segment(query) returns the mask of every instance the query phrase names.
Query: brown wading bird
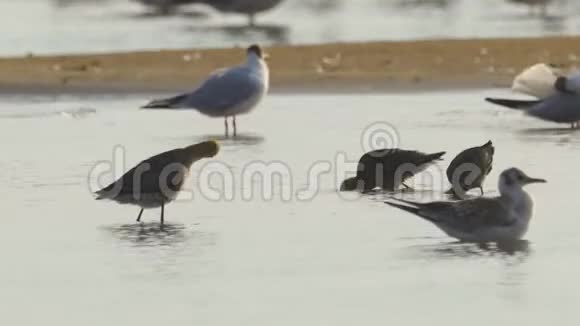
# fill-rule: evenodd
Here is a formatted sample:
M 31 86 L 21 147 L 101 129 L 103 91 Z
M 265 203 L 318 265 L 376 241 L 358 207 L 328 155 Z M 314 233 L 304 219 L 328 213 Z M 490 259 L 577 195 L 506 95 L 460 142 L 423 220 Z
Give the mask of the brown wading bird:
M 405 180 L 424 170 L 441 158 L 446 152 L 441 152 L 430 154 L 414 151 L 395 149 L 383 149 L 369 152 L 363 155 L 360 159 L 358 164 L 356 176 L 345 180 L 341 183 L 340 191 L 355 191 L 368 192 L 378 188 L 389 191 L 395 191 L 402 185 L 407 188 L 411 188 L 403 183 Z
M 192 164 L 200 159 L 213 157 L 219 152 L 219 145 L 214 141 L 208 141 L 168 151 L 146 159 L 127 172 L 119 179 L 108 186 L 96 192 L 97 200 L 104 199 L 109 199 L 122 204 L 132 204 L 142 207 L 136 221 L 139 222 L 144 209 L 161 207 L 160 224 L 164 225 L 164 206 L 176 198 L 183 185 Z
M 458 154 L 451 162 L 446 172 L 448 179 L 452 186 L 446 193 L 458 196 L 462 196 L 471 189 L 479 188 L 483 196 L 483 190 L 482 186 L 487 176 L 492 171 L 493 156 L 495 151 L 491 140 L 484 145 L 467 149 Z

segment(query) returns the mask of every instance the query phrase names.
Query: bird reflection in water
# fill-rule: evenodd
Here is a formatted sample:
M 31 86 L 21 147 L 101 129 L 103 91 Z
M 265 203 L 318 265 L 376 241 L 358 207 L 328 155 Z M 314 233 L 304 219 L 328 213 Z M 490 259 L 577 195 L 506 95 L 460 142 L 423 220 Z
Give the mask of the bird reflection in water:
M 122 241 L 130 243 L 136 246 L 144 247 L 167 246 L 173 246 L 185 242 L 188 238 L 186 225 L 180 224 L 165 224 L 162 228 L 159 223 L 141 223 L 139 224 L 127 224 L 115 226 L 107 228 L 114 237 Z
M 421 256 L 427 254 L 430 256 L 440 257 L 445 258 L 458 257 L 463 258 L 489 256 L 506 257 L 517 257 L 526 258 L 531 254 L 530 242 L 526 240 L 517 240 L 503 243 L 470 243 L 455 241 L 442 243 L 431 245 L 420 245 L 409 247 L 407 249 L 418 250 L 421 252 Z
M 305 1 L 299 1 L 295 5 L 303 7 L 315 13 L 319 14 L 323 14 L 339 10 L 344 4 L 343 0 L 303 0 Z
M 262 144 L 266 140 L 263 136 L 255 134 L 242 134 L 238 135 L 234 138 L 227 138 L 222 134 L 214 134 L 212 135 L 204 135 L 195 138 L 196 142 L 197 140 L 201 141 L 212 140 L 218 141 L 222 148 L 226 147 L 237 146 L 254 146 Z
M 456 0 L 398 0 L 391 4 L 396 8 L 403 9 L 429 8 L 442 9 L 446 9 L 450 7 L 456 3 Z
M 246 25 L 206 26 L 190 26 L 187 31 L 190 32 L 208 34 L 218 34 L 225 35 L 233 41 L 247 43 L 249 38 L 250 39 L 257 43 L 268 43 L 281 44 L 288 43 L 290 40 L 288 27 L 283 25 L 269 24 L 260 24 L 258 25 Z
M 188 278 L 195 274 L 203 275 L 213 273 L 215 267 L 213 263 L 214 257 L 212 249 L 217 246 L 218 238 L 216 233 L 200 231 L 198 226 L 188 226 L 181 224 L 166 224 L 162 229 L 158 223 L 143 223 L 141 224 L 133 224 L 115 225 L 102 228 L 107 235 L 113 237 L 113 247 L 122 259 L 118 262 L 122 275 L 129 278 L 182 279 L 186 273 Z
M 576 144 L 580 143 L 580 129 L 560 128 L 528 128 L 517 131 L 518 137 L 521 141 L 535 143 L 547 143 L 559 145 Z

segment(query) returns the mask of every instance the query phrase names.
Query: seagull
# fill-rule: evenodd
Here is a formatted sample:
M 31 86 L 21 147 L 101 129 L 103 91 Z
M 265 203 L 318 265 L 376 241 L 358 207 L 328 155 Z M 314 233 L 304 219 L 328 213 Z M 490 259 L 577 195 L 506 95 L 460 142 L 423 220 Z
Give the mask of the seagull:
M 136 220 L 139 222 L 144 209 L 161 207 L 160 224 L 164 225 L 164 206 L 175 199 L 181 189 L 193 163 L 203 158 L 215 157 L 219 150 L 219 145 L 214 141 L 208 141 L 172 150 L 151 157 L 139 163 L 120 178 L 108 186 L 96 192 L 96 200 L 109 199 L 122 204 L 132 204 L 142 207 Z
M 368 192 L 374 189 L 379 188 L 390 191 L 395 191 L 402 185 L 407 188 L 411 188 L 403 183 L 404 181 L 423 171 L 442 157 L 446 152 L 441 152 L 430 154 L 426 154 L 418 151 L 414 151 L 398 149 L 382 149 L 365 153 L 359 160 L 356 176 L 345 180 L 341 183 L 340 191 L 356 191 Z
M 572 128 L 579 128 L 580 126 L 580 92 L 580 72 L 574 72 L 567 76 L 559 76 L 554 72 L 553 76 L 548 75 L 542 76 L 532 75 L 539 70 L 532 71 L 540 65 L 536 65 L 519 75 L 514 82 L 512 89 L 537 97 L 539 99 L 527 100 L 523 100 L 496 98 L 486 98 L 485 101 L 509 108 L 523 111 L 528 115 L 552 122 L 561 123 L 570 123 Z M 530 75 L 525 74 L 530 71 Z
M 502 172 L 499 179 L 499 197 L 489 198 L 482 197 L 454 202 L 447 202 L 443 201 L 426 203 L 421 203 L 393 198 L 393 201 L 385 201 L 386 204 L 414 214 L 434 224 L 448 235 L 461 241 L 482 243 L 493 242 L 508 242 L 521 239 L 526 233 L 533 214 L 533 201 L 529 194 L 522 187 L 533 183 L 545 183 L 545 179 L 531 178 L 517 168 L 510 168 Z
M 495 150 L 491 139 L 486 144 L 464 150 L 455 157 L 450 164 L 446 172 L 448 179 L 452 186 L 447 193 L 458 196 L 463 195 L 471 189 L 478 188 L 483 196 L 483 190 L 482 185 L 486 177 L 492 170 L 493 157 Z
M 233 127 L 233 136 L 237 136 L 236 116 L 248 113 L 260 103 L 267 93 L 269 88 L 269 70 L 264 58 L 263 50 L 257 45 L 252 45 L 247 50 L 247 58 L 244 64 L 234 67 L 215 71 L 197 88 L 191 92 L 178 95 L 174 97 L 154 100 L 142 107 L 144 109 L 194 109 L 205 115 L 212 117 L 224 117 L 225 133 L 227 139 L 229 135 L 228 117 L 232 117 Z

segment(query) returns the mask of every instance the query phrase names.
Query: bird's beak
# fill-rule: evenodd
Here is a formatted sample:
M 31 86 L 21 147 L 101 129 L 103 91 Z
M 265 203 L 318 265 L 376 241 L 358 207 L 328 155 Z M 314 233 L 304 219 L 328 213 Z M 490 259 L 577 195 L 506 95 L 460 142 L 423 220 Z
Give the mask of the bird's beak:
M 546 183 L 548 182 L 544 179 L 536 178 L 527 177 L 527 179 L 525 181 L 526 184 L 539 183 Z

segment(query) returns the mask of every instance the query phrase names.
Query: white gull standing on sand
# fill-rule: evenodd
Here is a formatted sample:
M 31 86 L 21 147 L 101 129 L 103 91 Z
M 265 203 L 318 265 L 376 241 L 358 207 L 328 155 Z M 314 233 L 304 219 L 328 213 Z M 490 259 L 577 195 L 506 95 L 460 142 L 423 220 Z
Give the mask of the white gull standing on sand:
M 268 92 L 269 86 L 269 70 L 264 58 L 261 48 L 257 45 L 252 45 L 247 50 L 247 58 L 244 64 L 234 67 L 216 71 L 197 88 L 191 92 L 178 95 L 174 97 L 154 100 L 141 108 L 148 109 L 194 109 L 205 115 L 212 117 L 224 117 L 225 131 L 225 136 L 229 137 L 228 117 L 232 117 L 234 138 L 237 134 L 236 116 L 248 113 L 258 105 Z
M 522 189 L 525 185 L 533 183 L 546 183 L 544 179 L 531 178 L 517 168 L 511 168 L 502 172 L 499 179 L 499 197 L 487 198 L 482 197 L 454 202 L 441 202 L 420 203 L 398 199 L 386 202 L 387 204 L 414 214 L 434 224 L 448 235 L 462 241 L 482 243 L 493 242 L 507 242 L 521 239 L 526 233 L 533 214 L 533 199 Z

